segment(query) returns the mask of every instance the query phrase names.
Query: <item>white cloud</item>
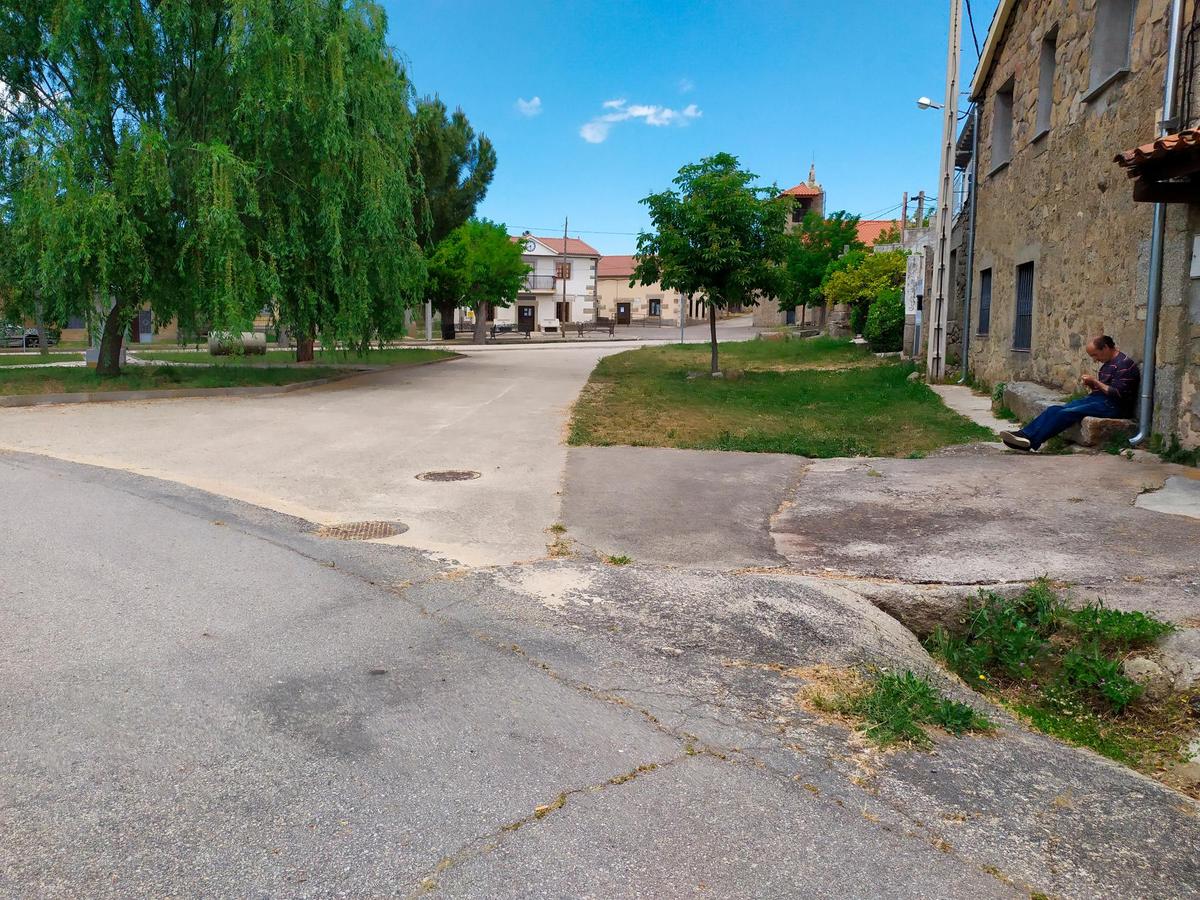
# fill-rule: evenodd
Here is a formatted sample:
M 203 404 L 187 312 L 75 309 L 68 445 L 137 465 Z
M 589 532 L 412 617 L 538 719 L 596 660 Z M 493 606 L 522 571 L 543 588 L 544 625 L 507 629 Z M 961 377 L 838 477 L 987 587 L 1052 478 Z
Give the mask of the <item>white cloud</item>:
M 695 89 L 695 83 L 690 79 L 685 77 L 678 80 L 678 89 L 680 93 L 688 93 Z
M 534 96 L 531 100 L 526 100 L 522 98 L 518 98 L 514 106 L 520 114 L 526 117 L 534 117 L 538 115 L 542 112 L 542 102 L 539 96 Z
M 624 99 L 616 99 L 603 102 L 602 107 L 611 111 L 597 116 L 580 128 L 580 136 L 589 143 L 601 143 L 607 138 L 614 124 L 631 120 L 641 120 L 646 125 L 658 127 L 673 125 L 686 125 L 692 119 L 702 117 L 702 112 L 696 104 L 690 104 L 681 110 L 656 105 L 636 104 L 628 105 Z

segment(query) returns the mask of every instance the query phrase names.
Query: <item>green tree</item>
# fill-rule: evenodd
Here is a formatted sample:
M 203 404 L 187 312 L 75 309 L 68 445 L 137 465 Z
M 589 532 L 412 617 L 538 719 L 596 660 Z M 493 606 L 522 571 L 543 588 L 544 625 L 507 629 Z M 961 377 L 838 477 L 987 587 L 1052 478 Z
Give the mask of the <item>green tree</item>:
M 897 223 L 893 222 L 881 232 L 875 240 L 872 246 L 885 245 L 901 242 L 901 235 L 899 227 Z
M 421 243 L 430 257 L 436 247 L 456 229 L 470 219 L 485 196 L 495 171 L 497 157 L 491 141 L 483 134 L 477 135 L 461 108 L 449 115 L 445 103 L 436 97 L 422 99 L 417 103 L 415 121 L 415 143 L 418 165 L 424 188 L 419 197 L 416 213 Z M 443 339 L 454 340 L 454 306 L 431 292 L 431 300 L 440 311 Z
M 778 306 L 784 310 L 824 303 L 820 288 L 829 264 L 845 252 L 861 249 L 865 245 L 858 239 L 857 228 L 859 218 L 840 210 L 825 218 L 815 212 L 808 212 L 800 226 L 787 235 L 786 244 L 785 276 Z
M 822 285 L 822 291 L 830 304 L 846 304 L 850 306 L 852 328 L 859 334 L 865 325 L 870 306 L 886 289 L 903 287 L 908 255 L 900 250 L 881 253 L 862 253 L 861 257 L 850 254 L 845 267 L 833 269 Z
M 45 3 L 0 0 L 0 81 L 7 84 L 0 204 L 8 303 L 25 309 L 42 302 L 50 319 L 103 315 L 98 372 L 116 373 L 125 330 L 146 305 L 158 320 L 225 329 L 244 328 L 266 303 L 278 308 L 282 322 L 298 334 L 298 357 L 310 357 L 315 336 L 358 344 L 400 332 L 405 306 L 419 298 L 424 266 L 413 216 L 417 190 L 410 87 L 396 56 L 387 46 L 385 17 L 378 4 L 364 0 L 61 0 Z
M 905 317 L 903 288 L 891 287 L 883 290 L 870 305 L 863 333 L 874 352 L 894 352 L 902 349 Z
M 760 299 L 773 299 L 779 295 L 784 254 L 784 228 L 791 201 L 779 198 L 777 187 L 756 187 L 757 176 L 740 168 L 737 158 L 724 152 L 682 167 L 673 182 L 676 188 L 648 196 L 640 202 L 647 205 L 655 232 L 638 234 L 637 263 L 629 284 L 660 282 L 665 288 L 702 296 L 710 314 L 711 373 L 719 373 L 716 324 L 717 310 L 734 303 L 753 304 Z
M 489 310 L 510 305 L 516 300 L 530 266 L 522 258 L 521 246 L 511 241 L 504 226 L 484 220 L 470 220 L 457 228 L 434 248 L 429 260 L 429 286 L 430 296 L 455 308 L 463 305 L 475 310 L 474 343 L 485 342 Z
M 124 334 L 139 309 L 148 306 L 159 321 L 200 309 L 208 320 L 241 319 L 254 308 L 254 284 L 244 277 L 252 264 L 243 244 L 222 225 L 253 207 L 248 178 L 223 141 L 236 97 L 230 83 L 231 21 L 243 11 L 244 3 L 189 0 L 60 0 L 43 3 L 0 0 L 0 83 L 9 86 L 0 100 L 5 125 L 0 131 L 0 216 L 4 245 L 4 298 L 11 314 L 37 312 L 58 323 L 73 315 L 103 319 L 98 372 L 116 373 Z
M 296 335 L 298 360 L 312 359 L 314 339 L 364 348 L 373 338 L 388 339 L 403 332 L 405 310 L 420 302 L 426 271 L 413 210 L 420 207 L 411 86 L 397 57 L 387 44 L 386 18 L 380 6 L 366 0 L 248 0 L 247 32 L 233 62 L 239 90 L 236 123 L 236 149 L 255 168 L 259 209 L 252 222 L 255 257 L 261 269 L 264 295 L 277 303 L 280 322 Z

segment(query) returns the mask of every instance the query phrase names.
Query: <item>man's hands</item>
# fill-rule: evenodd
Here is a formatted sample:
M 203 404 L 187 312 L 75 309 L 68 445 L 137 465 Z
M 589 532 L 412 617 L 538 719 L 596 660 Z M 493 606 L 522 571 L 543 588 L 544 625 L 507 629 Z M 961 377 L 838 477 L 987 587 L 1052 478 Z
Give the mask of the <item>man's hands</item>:
M 1095 377 L 1089 374 L 1081 376 L 1081 381 L 1083 385 L 1091 390 L 1098 390 L 1104 393 L 1108 393 L 1107 387 Z

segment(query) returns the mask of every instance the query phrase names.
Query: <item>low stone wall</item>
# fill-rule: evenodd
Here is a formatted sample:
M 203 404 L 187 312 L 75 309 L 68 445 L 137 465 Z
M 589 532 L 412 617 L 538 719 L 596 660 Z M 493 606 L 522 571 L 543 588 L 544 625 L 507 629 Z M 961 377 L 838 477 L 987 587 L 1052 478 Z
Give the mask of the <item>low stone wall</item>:
M 1005 385 L 1003 404 L 1019 417 L 1022 423 L 1027 423 L 1049 407 L 1066 403 L 1066 398 L 1058 392 L 1034 382 L 1011 382 Z M 1135 422 L 1125 419 L 1086 417 L 1079 423 L 1063 432 L 1063 437 L 1073 443 L 1092 447 L 1106 445 L 1115 438 L 1131 436 L 1136 430 Z

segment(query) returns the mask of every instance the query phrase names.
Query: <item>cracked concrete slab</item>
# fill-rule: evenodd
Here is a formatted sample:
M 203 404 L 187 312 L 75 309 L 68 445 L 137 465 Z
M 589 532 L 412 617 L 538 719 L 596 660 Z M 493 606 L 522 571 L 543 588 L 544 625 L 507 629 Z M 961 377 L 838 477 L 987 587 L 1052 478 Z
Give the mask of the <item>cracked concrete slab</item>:
M 647 774 L 619 790 L 569 800 L 561 809 L 500 842 L 490 854 L 470 859 L 439 877 L 437 895 L 456 898 L 509 898 L 618 897 L 641 898 L 695 897 L 746 898 L 838 897 L 843 898 L 1028 897 L 1028 893 L 954 857 L 952 853 L 936 851 L 883 822 L 870 820 L 858 806 L 833 804 L 784 779 L 764 778 L 747 768 L 701 754 Z
M 562 517 L 571 538 L 603 554 L 624 554 L 641 561 L 673 565 L 721 568 L 782 563 L 768 532 L 770 519 L 782 504 L 808 460 L 787 455 L 633 447 L 573 447 L 567 453 Z
M 1120 597 L 1129 586 L 1154 585 L 1145 607 L 1175 619 L 1195 614 L 1194 595 L 1186 586 L 1200 579 L 1200 522 L 1134 506 L 1141 493 L 1158 490 L 1179 467 L 1106 455 L 1026 456 L 978 445 L 923 460 L 870 459 L 813 461 L 797 489 L 793 503 L 777 517 L 773 528 L 777 547 L 793 566 L 817 575 L 902 581 L 907 583 L 968 585 L 1029 580 L 1045 576 Z
M 0 571 L 0 750 L 7 778 L 0 805 L 5 840 L 0 893 L 415 895 L 433 879 L 454 896 L 691 896 L 700 881 L 732 896 L 795 896 L 795 883 L 842 896 L 954 896 L 1035 890 L 1065 896 L 1184 896 L 1200 876 L 1200 807 L 1165 787 L 1023 729 L 1000 713 L 998 736 L 938 741 L 935 753 L 879 753 L 795 702 L 806 660 L 916 665 L 927 659 L 908 631 L 845 588 L 787 575 L 612 566 L 578 560 L 468 571 L 447 569 L 403 548 L 322 541 L 298 521 L 157 480 L 30 457 L 0 456 L 1 527 L 41 581 L 11 568 Z M 954 680 L 934 671 L 947 693 L 983 703 Z

